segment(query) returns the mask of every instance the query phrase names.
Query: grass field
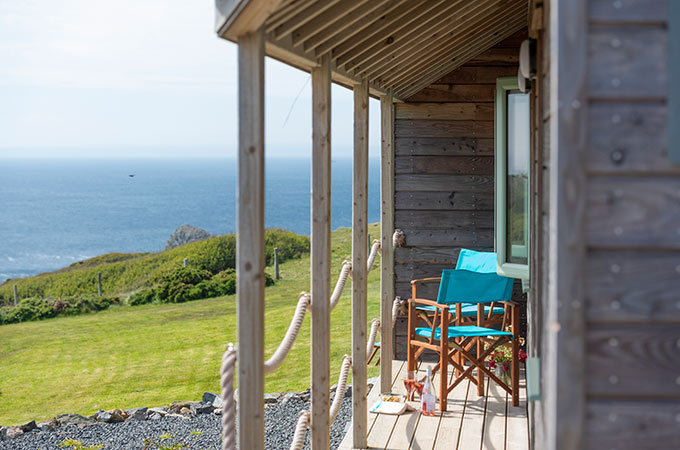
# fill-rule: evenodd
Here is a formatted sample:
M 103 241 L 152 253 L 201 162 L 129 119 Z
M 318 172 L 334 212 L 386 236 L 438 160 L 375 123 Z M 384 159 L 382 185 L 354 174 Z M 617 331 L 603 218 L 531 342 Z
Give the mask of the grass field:
M 43 420 L 61 413 L 73 412 L 88 415 L 99 409 L 126 408 L 164 405 L 176 400 L 198 400 L 204 391 L 219 392 L 219 367 L 225 344 L 236 339 L 236 314 L 235 295 L 179 304 L 156 304 L 133 307 L 114 307 L 101 313 L 0 326 L 0 425 L 19 424 L 32 419 Z M 281 264 L 281 280 L 266 290 L 266 357 L 273 353 L 287 329 L 301 291 L 309 291 L 309 255 Z M 266 378 L 266 392 L 305 390 L 309 384 L 309 314 L 299 337 L 287 359 L 277 371 Z M 331 385 L 337 378 L 343 354 L 352 352 L 349 322 L 351 315 L 351 286 L 348 282 L 344 295 L 331 317 Z M 337 280 L 342 261 L 351 257 L 351 230 L 346 228 L 335 231 L 332 236 L 332 283 Z M 369 278 L 368 320 L 379 315 L 379 258 Z M 379 236 L 379 226 L 375 224 L 368 228 L 372 236 Z M 368 376 L 376 375 L 379 369 L 372 367 Z

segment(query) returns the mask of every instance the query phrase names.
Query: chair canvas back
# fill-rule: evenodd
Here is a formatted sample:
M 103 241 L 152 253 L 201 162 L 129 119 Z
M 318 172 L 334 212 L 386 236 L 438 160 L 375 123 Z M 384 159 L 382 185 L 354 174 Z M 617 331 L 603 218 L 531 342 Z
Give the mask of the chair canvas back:
M 497 254 L 494 252 L 481 252 L 468 249 L 461 249 L 457 262 L 456 269 L 459 270 L 467 270 L 480 273 L 497 273 Z
M 514 279 L 502 276 L 495 273 L 486 273 L 474 272 L 469 270 L 459 269 L 454 270 L 446 269 L 442 273 L 437 302 L 441 304 L 470 303 L 490 303 L 496 301 L 509 301 L 511 298 Z

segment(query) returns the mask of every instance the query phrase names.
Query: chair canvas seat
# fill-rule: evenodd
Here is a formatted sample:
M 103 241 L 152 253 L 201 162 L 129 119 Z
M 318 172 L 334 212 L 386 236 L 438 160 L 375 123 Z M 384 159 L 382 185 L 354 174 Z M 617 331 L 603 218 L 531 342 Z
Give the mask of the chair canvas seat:
M 452 326 L 448 327 L 448 335 L 449 339 L 460 337 L 508 336 L 512 339 L 513 334 L 509 332 L 497 330 L 489 328 L 474 326 L 469 326 Z M 415 335 L 429 339 L 432 338 L 432 329 L 425 327 L 417 327 L 415 330 Z M 434 339 L 439 340 L 441 336 L 441 329 L 437 327 L 434 333 Z
M 461 305 L 462 317 L 473 317 L 477 315 L 478 309 L 477 305 L 473 304 L 465 303 Z M 418 311 L 436 312 L 437 308 L 433 306 L 420 306 L 415 309 L 420 310 Z M 492 314 L 504 314 L 504 307 L 494 307 Z M 491 308 L 490 306 L 484 306 L 484 312 L 487 316 Z M 449 312 L 452 312 L 455 318 L 455 308 L 451 308 Z

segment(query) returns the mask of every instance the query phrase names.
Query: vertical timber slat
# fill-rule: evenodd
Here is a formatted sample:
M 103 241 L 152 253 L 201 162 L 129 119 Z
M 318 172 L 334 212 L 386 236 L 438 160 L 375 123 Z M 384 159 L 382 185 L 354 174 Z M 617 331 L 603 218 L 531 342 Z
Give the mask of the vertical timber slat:
M 550 235 L 549 294 L 550 304 L 547 361 L 547 407 L 548 442 L 545 449 L 579 449 L 584 447 L 583 436 L 585 417 L 584 295 L 583 291 L 586 231 L 585 220 L 587 181 L 585 168 L 587 139 L 586 83 L 588 46 L 587 0 L 556 0 L 551 8 L 550 14 L 551 49 L 551 101 L 555 114 L 550 131 L 550 146 L 549 231 Z
M 668 85 L 669 94 L 668 99 L 668 150 L 671 161 L 675 164 L 680 164 L 680 84 L 676 81 L 680 76 L 680 2 L 676 1 L 670 1 L 668 6 L 669 10 L 668 27 L 668 54 L 669 80 L 673 80 Z
M 313 138 L 311 180 L 311 214 L 312 218 L 311 229 L 311 320 L 311 426 L 312 434 L 311 445 L 314 450 L 330 448 L 329 398 L 330 382 L 330 290 L 330 258 L 331 240 L 330 236 L 331 204 L 331 79 L 329 54 L 321 57 L 321 65 L 311 70 L 312 81 L 313 127 Z
M 394 232 L 394 159 L 393 139 L 394 109 L 391 90 L 387 95 L 381 97 L 381 210 L 381 247 L 382 251 L 381 260 L 381 324 L 380 371 L 380 393 L 386 393 L 391 391 L 391 382 L 393 350 L 392 309 L 392 303 L 394 299 L 394 254 L 392 242 L 392 236 Z
M 368 117 L 369 99 L 368 82 L 365 78 L 361 84 L 354 86 L 354 139 L 352 249 L 352 360 L 353 388 L 352 397 L 353 419 L 353 448 L 365 448 L 367 444 L 367 407 L 366 403 L 367 385 L 366 349 L 367 327 L 367 228 L 368 162 Z
M 264 31 L 260 30 L 243 35 L 238 40 L 239 114 L 239 125 L 237 271 L 238 323 L 238 383 L 239 449 L 264 450 L 264 271 L 265 264 L 264 247 Z

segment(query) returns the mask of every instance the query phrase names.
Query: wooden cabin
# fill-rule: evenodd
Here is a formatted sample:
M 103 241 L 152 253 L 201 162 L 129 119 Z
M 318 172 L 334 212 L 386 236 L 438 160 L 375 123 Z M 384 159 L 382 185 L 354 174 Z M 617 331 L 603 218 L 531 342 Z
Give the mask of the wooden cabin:
M 264 59 L 266 55 L 311 73 L 313 95 L 311 345 L 311 448 L 329 448 L 329 357 L 330 238 L 330 82 L 354 90 L 354 160 L 352 290 L 353 424 L 345 443 L 350 448 L 366 448 L 379 422 L 368 423 L 366 378 L 367 300 L 366 296 L 368 112 L 369 95 L 381 100 L 381 246 L 381 376 L 376 391 L 390 391 L 395 367 L 404 356 L 404 318 L 391 330 L 393 299 L 410 295 L 410 279 L 436 275 L 455 264 L 460 248 L 495 249 L 499 254 L 498 272 L 517 278 L 515 296 L 526 306 L 528 446 L 533 449 L 606 449 L 677 448 L 680 437 L 680 127 L 680 84 L 670 82 L 680 77 L 680 1 L 660 0 L 216 0 L 216 29 L 219 36 L 238 43 L 239 81 L 239 187 L 238 216 L 239 388 L 240 448 L 263 449 L 264 279 Z M 404 245 L 392 247 L 394 230 L 403 231 Z M 393 422 L 387 435 L 397 433 L 401 422 Z M 474 448 L 485 448 L 483 437 Z

